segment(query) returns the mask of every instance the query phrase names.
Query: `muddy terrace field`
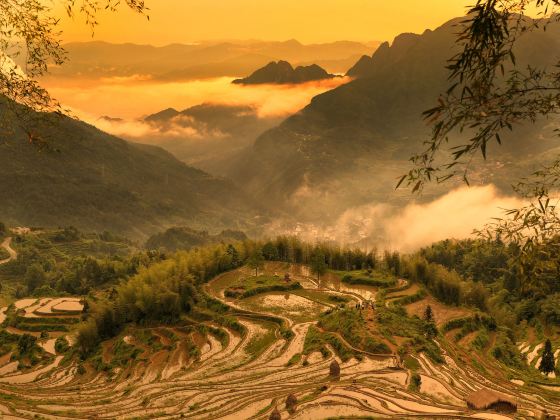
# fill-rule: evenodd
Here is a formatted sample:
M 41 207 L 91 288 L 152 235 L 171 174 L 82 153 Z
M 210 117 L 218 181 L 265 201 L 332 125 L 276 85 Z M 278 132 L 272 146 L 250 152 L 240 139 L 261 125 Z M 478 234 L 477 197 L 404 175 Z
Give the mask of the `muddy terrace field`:
M 102 344 L 101 353 L 92 361 L 78 364 L 70 351 L 55 345 L 60 337 L 72 345 L 72 327 L 82 308 L 78 298 L 24 299 L 1 311 L 2 322 L 17 316 L 19 326 L 7 328 L 3 338 L 6 352 L 0 359 L 0 409 L 3 419 L 28 418 L 64 419 L 69 418 L 128 418 L 267 419 L 275 407 L 283 418 L 308 419 L 362 417 L 373 418 L 463 418 L 508 419 L 504 414 L 468 411 L 464 398 L 477 389 L 490 388 L 512 396 L 520 405 L 516 418 L 535 418 L 545 409 L 560 416 L 560 392 L 555 380 L 540 385 L 500 366 L 483 351 L 475 354 L 468 347 L 469 336 L 455 340 L 458 329 L 449 328 L 436 341 L 443 356 L 443 363 L 436 363 L 424 352 L 413 351 L 402 360 L 395 353 L 398 346 L 407 340 L 406 332 L 389 336 L 379 314 L 407 296 L 418 296 L 403 305 L 409 316 L 420 314 L 427 302 L 431 302 L 439 326 L 471 314 L 466 309 L 448 308 L 427 296 L 418 295 L 418 288 L 401 281 L 388 288 L 345 284 L 336 273 L 328 273 L 318 283 L 303 266 L 269 262 L 258 277 L 246 267 L 223 274 L 205 285 L 204 292 L 236 309 L 235 321 L 228 326 L 204 319 L 174 327 L 129 328 L 119 336 Z M 28 334 L 38 338 L 33 360 L 11 360 L 10 337 Z M 353 335 L 343 329 L 331 328 L 331 317 L 342 322 L 359 317 L 366 329 Z M 532 363 L 537 363 L 540 343 L 520 343 Z M 290 393 L 298 399 L 295 410 L 286 410 L 285 400 Z M 329 376 L 329 367 L 334 359 L 340 364 L 340 377 Z M 411 385 L 413 375 L 422 379 L 419 387 Z

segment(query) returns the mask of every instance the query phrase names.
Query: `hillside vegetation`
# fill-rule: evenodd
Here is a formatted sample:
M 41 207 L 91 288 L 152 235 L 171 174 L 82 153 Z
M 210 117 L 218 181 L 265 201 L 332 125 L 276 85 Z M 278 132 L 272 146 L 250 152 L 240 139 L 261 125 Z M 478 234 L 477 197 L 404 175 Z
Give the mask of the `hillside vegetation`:
M 164 228 L 185 224 L 198 228 L 246 227 L 249 219 L 257 215 L 256 205 L 230 182 L 207 174 L 182 163 L 160 148 L 129 143 L 104 133 L 85 123 L 65 117 L 38 118 L 33 112 L 25 128 L 33 133 L 41 147 L 31 145 L 25 132 L 14 122 L 12 134 L 0 146 L 0 176 L 7 181 L 0 184 L 0 195 L 4 199 L 0 211 L 0 218 L 11 225 L 54 227 L 71 225 L 90 230 L 109 230 L 136 238 L 143 238 Z
M 556 283 L 549 279 L 558 256 L 548 253 L 534 272 L 516 272 L 517 249 L 498 240 L 443 241 L 412 255 L 360 251 L 325 243 L 310 244 L 288 235 L 260 242 L 224 236 L 219 243 L 165 254 L 137 249 L 131 242 L 111 234 L 85 234 L 73 228 L 26 232 L 12 236 L 18 259 L 0 266 L 3 306 L 0 310 L 0 389 L 12 392 L 3 402 L 13 414 L 30 412 L 39 416 L 57 415 L 71 418 L 91 415 L 102 400 L 106 417 L 117 417 L 123 403 L 127 406 L 125 417 L 161 417 L 163 409 L 197 417 L 206 413 L 268 418 L 277 399 L 297 394 L 298 406 L 289 408 L 305 418 L 325 418 L 315 411 L 326 400 L 330 401 L 329 410 L 340 409 L 355 416 L 470 415 L 464 402 L 474 387 L 497 390 L 517 399 L 519 416 L 538 417 L 545 406 L 552 414 L 560 413 L 557 391 L 560 381 L 541 372 L 543 359 L 557 363 L 554 353 L 560 346 Z M 38 407 L 28 396 L 30 392 L 48 401 Z M 48 394 L 56 382 L 56 401 Z M 238 394 L 244 395 L 242 408 L 235 401 Z M 212 401 L 218 397 L 226 403 L 216 407 Z M 539 392 L 539 403 L 526 396 Z M 220 382 L 220 390 L 207 385 Z M 95 395 L 85 392 L 95 386 Z M 379 403 L 363 405 L 363 400 Z
M 162 249 L 173 252 L 179 250 L 188 250 L 194 247 L 198 247 L 222 242 L 243 241 L 248 239 L 246 235 L 241 231 L 225 230 L 218 234 L 212 235 L 205 231 L 199 231 L 185 227 L 176 227 L 168 229 L 164 232 L 157 234 L 151 236 L 146 243 L 146 248 L 151 249 Z

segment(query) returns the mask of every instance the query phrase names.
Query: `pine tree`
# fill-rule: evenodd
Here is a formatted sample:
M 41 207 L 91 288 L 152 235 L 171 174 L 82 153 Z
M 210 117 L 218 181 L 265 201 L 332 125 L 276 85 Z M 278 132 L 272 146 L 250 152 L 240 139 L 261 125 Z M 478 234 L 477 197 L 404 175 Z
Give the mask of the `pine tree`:
M 545 374 L 549 374 L 555 370 L 555 364 L 554 355 L 552 349 L 552 345 L 550 339 L 547 339 L 539 368 L 539 370 Z
M 433 313 L 432 309 L 430 305 L 428 305 L 425 310 L 424 315 L 424 320 L 427 322 L 433 322 L 434 320 Z

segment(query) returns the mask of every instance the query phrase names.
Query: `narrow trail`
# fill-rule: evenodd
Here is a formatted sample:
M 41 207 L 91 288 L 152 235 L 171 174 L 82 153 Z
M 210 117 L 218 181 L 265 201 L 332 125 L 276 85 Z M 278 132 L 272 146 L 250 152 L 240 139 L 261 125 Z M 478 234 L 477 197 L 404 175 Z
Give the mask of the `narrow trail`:
M 17 259 L 17 252 L 11 247 L 12 237 L 6 237 L 0 245 L 0 247 L 5 249 L 9 254 L 9 257 L 0 261 L 0 265 L 3 264 L 7 263 L 13 260 Z

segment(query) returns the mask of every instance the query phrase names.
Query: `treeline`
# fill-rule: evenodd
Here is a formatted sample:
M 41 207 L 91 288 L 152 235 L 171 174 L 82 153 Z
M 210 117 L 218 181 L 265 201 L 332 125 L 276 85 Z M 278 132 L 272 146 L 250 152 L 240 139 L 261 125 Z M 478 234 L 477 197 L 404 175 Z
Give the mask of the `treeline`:
M 207 298 L 197 290 L 197 285 L 206 282 L 221 273 L 238 267 L 243 264 L 252 249 L 242 243 L 235 246 L 222 244 L 189 251 L 178 252 L 168 259 L 142 269 L 134 276 L 121 284 L 105 300 L 92 303 L 89 313 L 89 318 L 78 330 L 78 348 L 83 356 L 90 354 L 102 340 L 110 338 L 117 334 L 126 323 L 148 324 L 152 322 L 174 323 L 180 319 L 182 314 L 189 313 L 195 306 Z
M 261 259 L 307 264 L 318 255 L 322 256 L 330 268 L 342 270 L 377 266 L 379 262 L 374 251 L 366 253 L 359 250 L 344 249 L 330 244 L 308 244 L 294 237 L 282 236 L 274 240 L 263 242 L 246 241 L 195 248 L 189 251 L 180 251 L 164 260 L 140 267 L 137 273 L 121 283 L 104 299 L 91 304 L 88 320 L 78 330 L 78 347 L 83 355 L 90 354 L 101 341 L 117 335 L 126 323 L 148 324 L 153 322 L 174 323 L 181 319 L 182 315 L 191 313 L 195 307 L 213 311 L 218 304 L 200 291 L 199 286 L 221 273 L 240 267 L 250 260 L 256 263 Z
M 262 250 L 263 257 L 267 260 L 306 264 L 310 264 L 315 256 L 319 255 L 323 256 L 328 267 L 335 270 L 346 270 L 346 271 L 359 269 L 376 268 L 383 262 L 378 256 L 375 248 L 366 253 L 358 248 L 349 248 L 326 242 L 314 244 L 305 242 L 294 236 L 278 236 L 276 239 L 257 244 Z
M 75 228 L 69 227 L 53 231 L 14 237 L 12 246 L 18 249 L 18 258 L 0 266 L 0 274 L 23 279 L 22 283 L 17 286 L 16 297 L 20 298 L 28 295 L 43 296 L 50 296 L 64 294 L 86 294 L 96 288 L 125 279 L 137 273 L 139 268 L 149 265 L 166 257 L 158 252 L 130 252 L 126 240 L 106 232 L 99 235 L 84 235 Z
M 429 262 L 440 264 L 459 273 L 464 278 L 487 284 L 494 282 L 504 274 L 508 268 L 511 259 L 519 256 L 519 248 L 515 244 L 506 245 L 502 240 L 484 240 L 468 239 L 466 240 L 446 240 L 432 244 L 432 245 L 421 250 L 419 254 Z
M 84 295 L 95 289 L 127 278 L 137 273 L 140 268 L 161 260 L 164 256 L 156 252 L 143 252 L 128 256 L 115 256 L 99 258 L 88 256 L 69 257 L 62 261 L 57 262 L 54 258 L 46 257 L 34 249 L 25 249 L 18 254 L 18 259 L 6 264 L 3 268 L 4 273 L 13 276 L 17 275 L 23 278 L 23 284 L 18 285 L 16 291 L 16 297 L 20 298 L 28 295 L 43 296 L 51 296 L 63 293 L 78 295 Z
M 512 328 L 522 322 L 526 322 L 535 327 L 537 331 L 542 331 L 545 325 L 560 325 L 560 239 L 556 238 L 545 244 L 536 246 L 529 255 L 514 244 L 506 244 L 499 239 L 489 240 L 474 239 L 466 240 L 447 240 L 439 242 L 421 250 L 417 255 L 407 258 L 406 265 L 407 276 L 426 285 L 435 296 L 447 303 L 472 305 L 488 312 L 502 324 Z
M 482 310 L 486 310 L 489 292 L 482 284 L 472 281 L 465 281 L 455 270 L 450 270 L 439 264 L 429 262 L 422 256 L 403 257 L 403 276 L 412 281 L 423 284 L 434 296 L 443 302 L 450 305 L 468 305 L 476 307 Z

